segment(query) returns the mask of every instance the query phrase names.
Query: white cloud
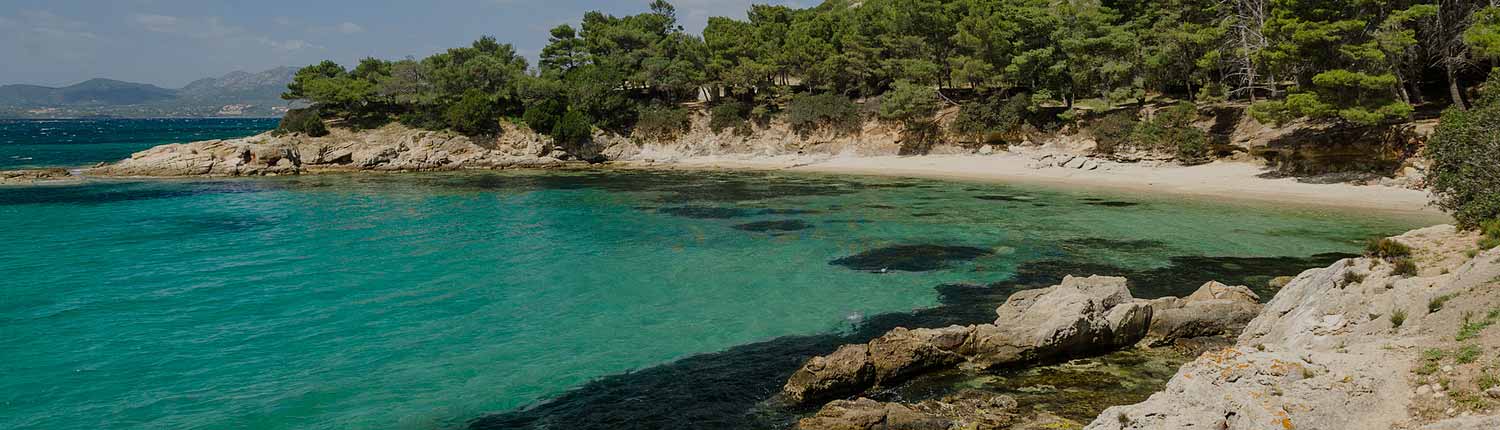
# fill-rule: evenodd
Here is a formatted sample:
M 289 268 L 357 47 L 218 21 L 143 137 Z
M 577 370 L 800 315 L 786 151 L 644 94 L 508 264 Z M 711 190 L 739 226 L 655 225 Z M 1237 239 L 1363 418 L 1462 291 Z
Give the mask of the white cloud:
M 362 32 L 365 30 L 360 26 L 351 22 L 343 22 L 336 26 L 337 31 L 341 33 L 348 34 L 353 34 Z
M 152 14 L 133 14 L 132 21 L 138 26 L 148 31 L 182 36 L 202 41 L 220 49 L 225 49 L 248 44 L 265 46 L 275 53 L 284 54 L 309 49 L 321 49 L 321 47 L 300 39 L 280 40 L 263 35 L 251 33 L 242 27 L 225 23 L 220 17 L 213 16 L 203 17 L 180 17 Z M 277 18 L 278 22 L 282 20 L 291 21 L 285 17 Z
M 153 14 L 136 14 L 132 16 L 134 22 L 144 28 L 150 31 L 164 33 L 169 33 L 177 31 L 178 17 Z

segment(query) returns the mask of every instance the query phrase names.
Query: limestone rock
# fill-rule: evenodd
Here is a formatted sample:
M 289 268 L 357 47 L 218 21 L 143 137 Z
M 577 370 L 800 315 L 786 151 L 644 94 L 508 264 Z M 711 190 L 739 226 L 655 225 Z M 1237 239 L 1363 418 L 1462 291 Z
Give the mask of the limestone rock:
M 1460 322 L 1456 309 L 1426 314 L 1431 296 L 1457 294 L 1473 302 L 1450 301 L 1449 308 L 1471 307 L 1464 311 L 1485 311 L 1493 300 L 1493 283 L 1500 278 L 1500 250 L 1468 255 L 1476 236 L 1443 226 L 1412 231 L 1396 239 L 1413 248 L 1413 258 L 1420 261 L 1427 276 L 1399 277 L 1371 268 L 1389 264 L 1369 258 L 1348 259 L 1295 276 L 1247 325 L 1232 348 L 1206 353 L 1181 368 L 1164 389 L 1140 404 L 1109 408 L 1085 428 L 1092 430 L 1200 428 L 1239 430 L 1274 428 L 1321 429 L 1419 428 L 1425 418 L 1410 415 L 1417 403 L 1451 396 L 1415 374 L 1421 350 L 1451 347 L 1452 332 Z M 1245 302 L 1250 293 L 1235 287 L 1210 286 L 1193 295 L 1215 301 Z M 1455 418 L 1421 428 L 1442 429 L 1497 428 L 1495 418 Z M 1395 310 L 1410 310 L 1414 316 L 1398 329 L 1388 316 Z M 1352 283 L 1343 281 L 1350 272 L 1369 277 L 1364 282 Z
M 992 326 L 979 326 L 963 351 L 978 367 L 990 367 L 1026 361 L 1050 359 L 1066 355 L 1109 349 L 1133 343 L 1145 334 L 1151 310 L 1148 304 L 1133 301 L 1124 278 L 1096 276 L 1085 278 L 1067 276 L 1058 286 L 1015 293 L 997 311 L 998 318 Z
M 957 352 L 973 331 L 973 327 L 953 326 L 942 329 L 920 329 L 910 330 L 903 328 L 897 328 L 868 343 L 868 351 L 877 381 L 894 381 L 923 370 L 951 366 L 964 360 Z
M 869 358 L 867 345 L 844 345 L 828 356 L 813 357 L 794 373 L 783 388 L 783 393 L 791 402 L 800 403 L 821 400 L 863 390 L 875 383 L 874 367 Z
M 813 416 L 799 421 L 798 428 L 804 430 L 948 430 L 953 422 L 937 416 L 917 411 L 908 406 L 897 403 L 886 403 L 864 398 L 854 400 L 839 400 L 831 402 Z
M 954 326 L 938 329 L 895 329 L 865 345 L 846 345 L 827 357 L 813 357 L 794 374 L 783 388 L 784 397 L 794 403 L 804 403 L 856 393 L 875 386 L 896 383 L 921 372 L 963 364 L 982 368 L 1056 358 L 1131 345 L 1144 336 L 1150 324 L 1152 308 L 1149 303 L 1131 298 L 1124 278 L 1095 276 L 1083 278 L 1069 276 L 1055 287 L 1018 292 L 997 309 L 996 323 L 971 326 Z
M 1152 315 L 1148 332 L 1140 342 L 1142 346 L 1155 347 L 1169 344 L 1178 339 L 1226 334 L 1238 331 L 1258 315 L 1262 306 L 1259 302 L 1259 297 L 1247 287 L 1241 286 L 1232 287 L 1216 282 L 1209 282 L 1187 297 L 1181 299 L 1169 297 L 1151 301 Z
M 1016 410 L 1018 403 L 1011 397 L 994 393 L 975 390 L 963 390 L 940 399 L 924 401 L 914 404 L 885 403 L 863 398 L 852 401 L 842 400 L 829 403 L 814 416 L 800 421 L 798 428 L 805 430 L 844 429 L 880 429 L 893 428 L 995 430 L 1022 428 L 1029 424 L 1040 424 L 1056 422 L 1053 416 L 1042 414 L 1027 418 L 1019 416 Z

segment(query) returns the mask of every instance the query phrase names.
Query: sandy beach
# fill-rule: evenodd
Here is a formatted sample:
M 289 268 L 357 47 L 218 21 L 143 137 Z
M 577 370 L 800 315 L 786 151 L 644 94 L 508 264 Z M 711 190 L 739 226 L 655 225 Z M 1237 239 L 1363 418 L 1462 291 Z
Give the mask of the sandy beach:
M 790 156 L 747 158 L 725 157 L 699 157 L 652 163 L 626 162 L 619 165 L 628 168 L 653 168 L 769 170 L 924 178 L 967 181 L 1020 183 L 1064 187 L 1080 187 L 1155 194 L 1170 194 L 1216 199 L 1267 202 L 1298 205 L 1363 209 L 1433 218 L 1436 223 L 1449 219 L 1441 210 L 1430 205 L 1427 191 L 1375 185 L 1328 184 L 1301 182 L 1295 178 L 1264 178 L 1267 168 L 1248 162 L 1222 161 L 1196 166 L 1152 166 L 1124 163 L 1109 163 L 1096 171 L 1053 167 L 1034 168 L 1032 155 L 1017 153 L 1005 153 L 990 156 L 964 155 L 827 157 Z

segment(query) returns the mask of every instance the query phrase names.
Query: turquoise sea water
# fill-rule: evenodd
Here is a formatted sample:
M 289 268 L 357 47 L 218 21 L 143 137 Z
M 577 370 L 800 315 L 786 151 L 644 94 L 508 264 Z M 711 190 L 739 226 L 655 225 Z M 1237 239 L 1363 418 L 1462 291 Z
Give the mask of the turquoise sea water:
M 992 302 L 964 315 L 954 303 L 976 303 L 1019 276 L 1049 276 L 1088 271 L 1131 274 L 1142 296 L 1187 293 L 1209 277 L 1264 285 L 1265 278 L 1320 264 L 1314 254 L 1356 251 L 1364 238 L 1411 228 L 1422 221 L 1334 210 L 1288 209 L 1025 187 L 895 179 L 749 173 L 637 172 L 470 172 L 437 174 L 333 176 L 206 181 L 92 181 L 76 186 L 0 187 L 0 400 L 0 429 L 254 429 L 648 428 L 721 421 L 697 428 L 744 426 L 750 410 L 785 380 L 736 374 L 752 368 L 782 378 L 810 353 L 823 353 L 862 326 L 992 318 Z
M 128 157 L 131 153 L 166 143 L 170 143 L 249 136 L 275 128 L 279 119 L 97 119 L 93 120 L 0 120 L 0 170 L 33 167 L 72 167 L 117 160 Z

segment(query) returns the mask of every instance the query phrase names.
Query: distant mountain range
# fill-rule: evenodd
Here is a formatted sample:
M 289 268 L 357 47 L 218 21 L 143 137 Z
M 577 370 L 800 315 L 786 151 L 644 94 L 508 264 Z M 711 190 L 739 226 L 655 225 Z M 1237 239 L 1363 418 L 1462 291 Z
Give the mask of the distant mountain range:
M 298 69 L 293 67 L 280 67 L 257 73 L 238 71 L 220 77 L 197 80 L 180 89 L 167 89 L 152 85 L 105 79 L 93 79 L 74 85 L 58 88 L 33 85 L 0 85 L 0 118 L 133 117 L 273 117 L 282 115 L 290 104 L 279 97 Z

